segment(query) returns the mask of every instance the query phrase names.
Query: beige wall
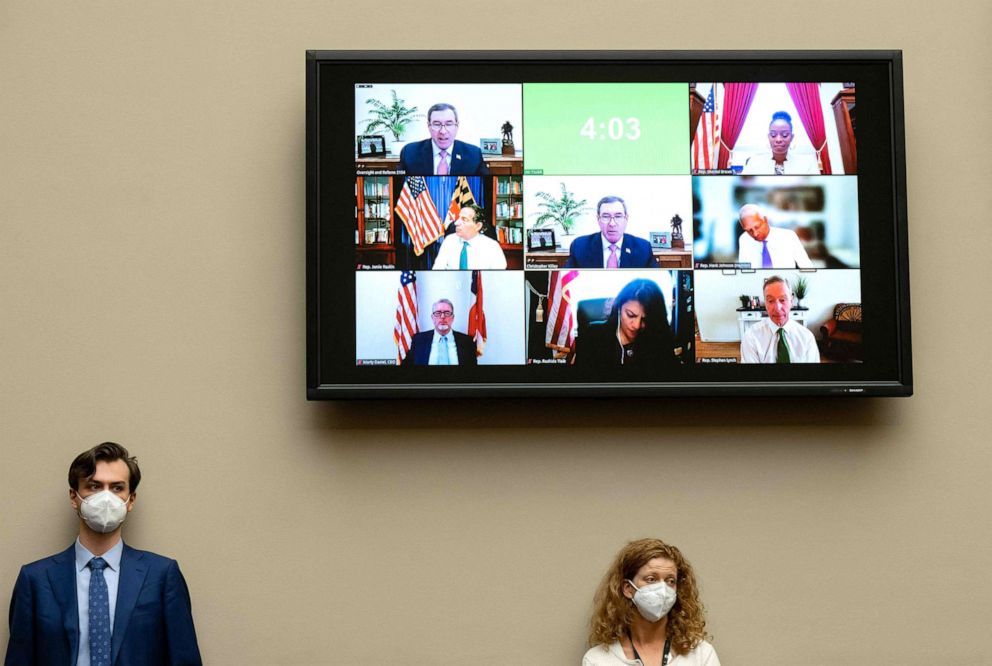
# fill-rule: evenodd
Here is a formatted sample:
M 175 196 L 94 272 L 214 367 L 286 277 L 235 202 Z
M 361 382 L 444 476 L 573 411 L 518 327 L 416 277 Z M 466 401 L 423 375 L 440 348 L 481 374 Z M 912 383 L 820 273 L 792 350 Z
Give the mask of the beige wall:
M 179 558 L 189 583 L 204 657 L 212 664 L 576 664 L 582 652 L 592 591 L 613 553 L 627 539 L 656 534 L 680 546 L 700 571 L 714 642 L 725 665 L 870 664 L 988 664 L 992 646 L 986 621 L 992 616 L 989 359 L 988 260 L 992 5 L 986 2 L 627 2 L 597 12 L 568 1 L 412 3 L 32 2 L 0 3 L 0 447 L 0 598 L 11 589 L 20 564 L 60 550 L 74 537 L 63 475 L 74 454 L 104 439 L 120 440 L 138 454 L 146 476 L 125 533 L 129 543 Z M 911 399 L 840 402 L 796 400 L 490 403 L 311 404 L 304 401 L 304 50 L 308 48 L 902 48 L 905 52 L 905 93 L 917 395 Z

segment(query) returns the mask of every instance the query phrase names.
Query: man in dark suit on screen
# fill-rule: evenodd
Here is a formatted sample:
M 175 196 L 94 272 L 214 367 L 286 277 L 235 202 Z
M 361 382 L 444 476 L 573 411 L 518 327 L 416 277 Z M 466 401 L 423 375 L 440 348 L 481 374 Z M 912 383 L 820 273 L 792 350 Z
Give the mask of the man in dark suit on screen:
M 649 241 L 624 233 L 628 218 L 626 204 L 622 198 L 614 196 L 605 196 L 597 203 L 597 218 L 601 232 L 575 238 L 571 245 L 569 256 L 564 264 L 564 268 L 654 268 L 658 266 Z
M 69 500 L 79 519 L 79 538 L 65 551 L 22 567 L 14 588 L 9 614 L 10 636 L 4 665 L 62 664 L 69 666 L 170 666 L 202 664 L 194 628 L 187 586 L 176 561 L 125 545 L 121 538 L 123 520 L 133 508 L 141 475 L 136 461 L 121 445 L 107 441 L 83 453 L 74 460 L 69 469 Z
M 448 299 L 440 299 L 432 305 L 432 319 L 434 323 L 434 330 L 415 334 L 412 339 L 412 346 L 402 362 L 403 366 L 418 365 L 477 365 L 476 346 L 472 338 L 465 334 L 453 331 L 451 327 L 454 319 L 454 307 Z
M 455 140 L 459 125 L 457 111 L 451 104 L 439 103 L 430 107 L 427 116 L 427 123 L 431 138 L 404 146 L 400 154 L 400 167 L 409 175 L 489 175 L 489 170 L 483 159 L 480 148 Z

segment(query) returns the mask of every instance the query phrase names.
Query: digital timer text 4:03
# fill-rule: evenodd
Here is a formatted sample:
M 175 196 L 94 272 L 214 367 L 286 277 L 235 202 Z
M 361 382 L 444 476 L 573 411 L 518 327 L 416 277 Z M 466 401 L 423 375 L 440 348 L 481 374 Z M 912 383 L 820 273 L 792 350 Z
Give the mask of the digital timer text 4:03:
M 641 134 L 639 118 L 635 117 L 622 118 L 618 117 L 612 117 L 605 121 L 599 122 L 593 117 L 589 117 L 580 129 L 579 134 L 591 140 L 604 140 L 608 139 L 616 141 L 624 139 L 634 141 L 640 138 Z

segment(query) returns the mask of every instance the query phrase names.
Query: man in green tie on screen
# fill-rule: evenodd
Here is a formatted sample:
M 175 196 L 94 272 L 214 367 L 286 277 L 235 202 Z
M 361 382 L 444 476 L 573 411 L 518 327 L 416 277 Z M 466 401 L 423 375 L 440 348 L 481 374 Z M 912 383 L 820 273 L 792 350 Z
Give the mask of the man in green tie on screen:
M 768 317 L 748 328 L 741 342 L 741 355 L 742 363 L 818 363 L 820 359 L 815 338 L 810 331 L 790 318 L 793 299 L 791 287 L 785 279 L 777 275 L 767 278 L 764 282 L 764 292 L 765 307 Z
M 474 204 L 461 207 L 458 219 L 455 222 L 455 232 L 444 238 L 433 267 L 434 270 L 460 270 L 505 269 L 507 265 L 505 255 L 499 243 L 483 233 L 485 210 Z

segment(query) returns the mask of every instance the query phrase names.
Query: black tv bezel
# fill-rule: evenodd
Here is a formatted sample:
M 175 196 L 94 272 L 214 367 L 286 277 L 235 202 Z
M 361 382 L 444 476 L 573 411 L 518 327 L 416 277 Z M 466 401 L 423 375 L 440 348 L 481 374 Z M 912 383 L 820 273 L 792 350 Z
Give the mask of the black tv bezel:
M 819 395 L 876 396 L 909 396 L 913 394 L 908 253 L 908 236 L 902 68 L 902 54 L 900 50 L 618 51 L 359 51 L 313 50 L 306 52 L 306 236 L 307 400 L 375 398 L 516 397 L 810 396 Z M 624 380 L 583 382 L 535 381 L 459 381 L 457 377 L 430 377 L 425 381 L 405 381 L 335 382 L 321 374 L 322 344 L 331 344 L 321 320 L 321 267 L 320 216 L 321 182 L 319 149 L 321 108 L 318 68 L 323 64 L 424 64 L 443 60 L 447 63 L 486 63 L 498 61 L 532 65 L 618 64 L 626 62 L 643 66 L 690 65 L 696 63 L 707 66 L 775 65 L 859 64 L 888 65 L 892 196 L 892 253 L 894 292 L 892 326 L 897 349 L 892 354 L 896 369 L 895 378 L 861 381 L 803 380 L 693 381 L 661 382 Z M 762 81 L 760 74 L 747 80 Z

